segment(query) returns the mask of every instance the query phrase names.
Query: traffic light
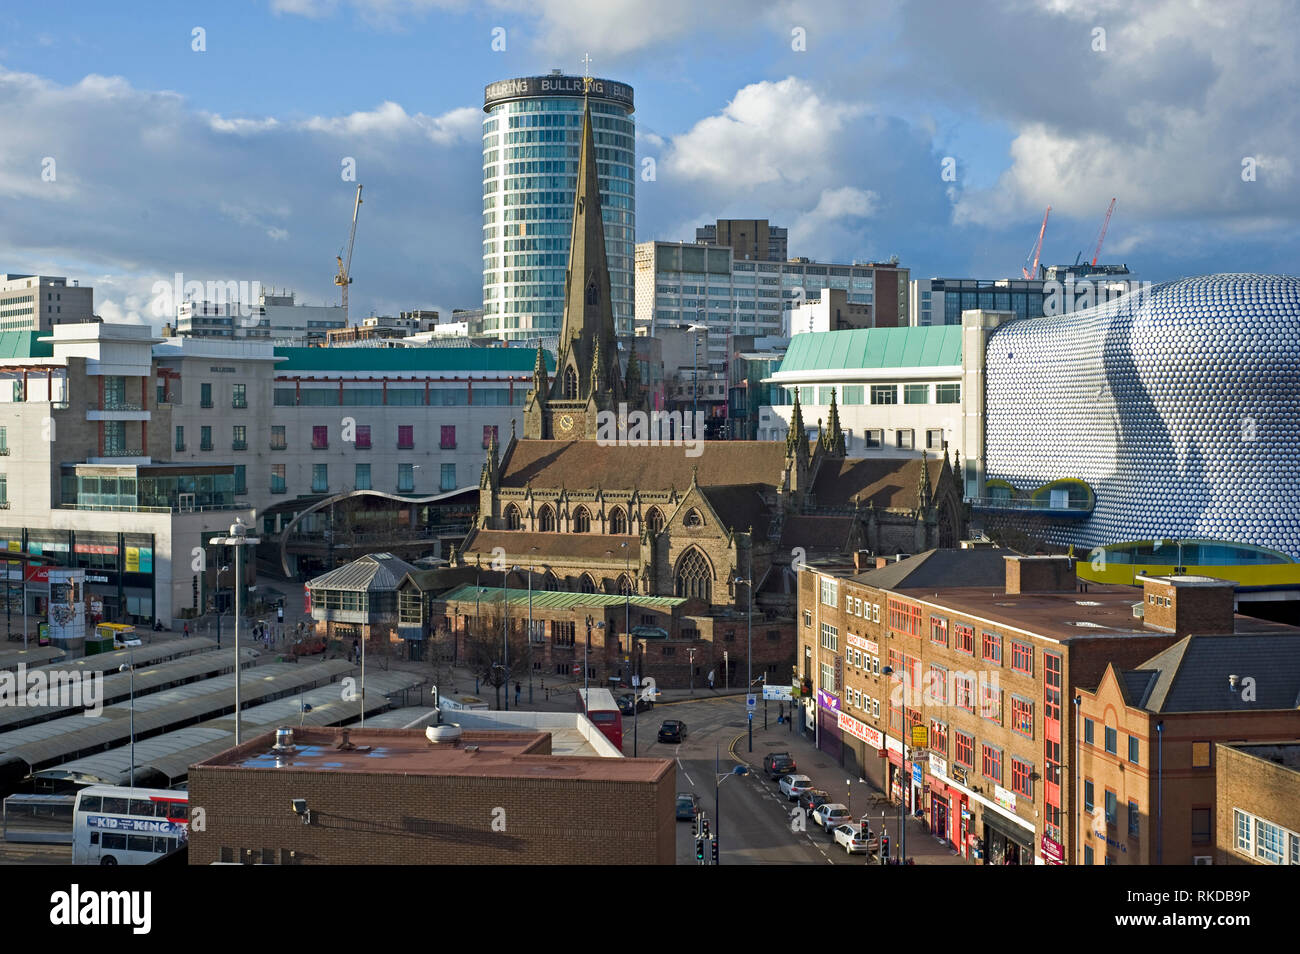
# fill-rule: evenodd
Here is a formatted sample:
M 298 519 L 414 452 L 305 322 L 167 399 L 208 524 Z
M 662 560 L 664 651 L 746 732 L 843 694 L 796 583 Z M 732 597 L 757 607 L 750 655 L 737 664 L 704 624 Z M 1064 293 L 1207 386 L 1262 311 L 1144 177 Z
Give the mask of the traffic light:
M 702 818 L 702 837 L 708 838 L 710 833 L 709 824 L 707 817 Z
M 887 834 L 882 832 L 880 839 L 880 864 L 888 864 L 889 858 L 889 838 Z
M 696 857 L 698 862 L 703 862 L 704 858 L 704 842 L 702 838 L 696 838 Z
M 698 811 L 692 816 L 692 836 L 698 839 L 700 832 L 700 822 L 701 816 Z
M 719 854 L 719 847 L 716 837 L 711 839 L 711 860 L 714 865 L 718 864 Z

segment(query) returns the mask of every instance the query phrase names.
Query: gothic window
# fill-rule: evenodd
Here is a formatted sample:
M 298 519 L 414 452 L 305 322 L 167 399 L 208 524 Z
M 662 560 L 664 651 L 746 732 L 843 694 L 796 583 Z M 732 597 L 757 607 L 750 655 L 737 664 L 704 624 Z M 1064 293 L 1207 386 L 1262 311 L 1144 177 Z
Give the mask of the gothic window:
M 509 530 L 519 530 L 521 525 L 521 516 L 518 507 L 511 503 L 506 509 L 505 517 L 506 525 Z
M 579 586 L 580 592 L 593 594 L 598 591 L 593 578 L 587 573 L 583 573 L 579 581 Z
M 631 580 L 626 574 L 621 574 L 618 581 L 618 591 L 619 595 L 635 595 Z
M 563 397 L 566 399 L 576 399 L 578 396 L 578 377 L 574 368 L 571 365 L 565 369 L 563 380 Z
M 575 511 L 573 517 L 573 531 L 580 533 L 587 533 L 591 530 L 589 514 L 585 507 L 580 506 Z
M 609 525 L 611 534 L 624 535 L 628 533 L 627 519 L 623 510 L 616 506 L 612 511 L 610 515 Z
M 599 304 L 599 291 L 597 282 L 594 274 L 589 281 L 586 288 L 586 305 L 595 305 Z
M 699 509 L 691 508 L 686 515 L 683 522 L 686 527 L 701 527 L 705 524 Z
M 664 519 L 661 511 L 657 508 L 652 507 L 646 514 L 645 521 L 647 528 L 656 533 L 661 532 L 664 524 Z
M 546 591 L 555 592 L 560 590 L 559 584 L 556 578 L 552 572 L 548 570 L 545 575 L 542 582 L 542 589 Z
M 693 547 L 686 551 L 678 561 L 675 577 L 675 595 L 681 597 L 695 597 L 711 602 L 712 572 L 707 560 L 701 551 Z
M 554 512 L 549 505 L 544 505 L 541 509 L 538 515 L 538 531 L 549 532 L 555 531 L 555 517 Z

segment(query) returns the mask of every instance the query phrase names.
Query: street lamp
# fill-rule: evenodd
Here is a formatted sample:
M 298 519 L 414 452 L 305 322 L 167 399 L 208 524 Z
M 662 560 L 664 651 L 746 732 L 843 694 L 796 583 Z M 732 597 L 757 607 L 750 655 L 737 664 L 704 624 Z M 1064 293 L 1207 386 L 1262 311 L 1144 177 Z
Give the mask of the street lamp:
M 696 311 L 700 319 L 699 323 L 687 326 L 687 329 L 695 333 L 693 352 L 694 358 L 694 366 L 692 386 L 693 396 L 693 411 L 691 429 L 691 437 L 696 439 L 695 427 L 698 420 L 698 400 L 699 394 L 698 379 L 699 331 L 708 331 L 708 326 L 705 322 L 705 311 L 702 307 Z
M 220 648 L 221 632 L 221 624 L 223 611 L 216 607 L 214 599 L 214 606 L 217 610 L 216 629 L 216 636 L 217 648 Z M 227 572 L 231 569 L 231 565 L 225 565 L 218 569 L 216 580 L 217 590 L 217 596 L 219 596 L 221 589 L 221 574 Z
M 248 527 L 243 523 L 242 518 L 236 517 L 236 523 L 231 525 L 229 535 L 225 537 L 211 537 L 208 544 L 233 546 L 235 550 L 235 604 L 233 644 L 235 657 L 234 670 L 235 704 L 235 746 L 240 745 L 242 740 L 241 725 L 240 694 L 241 671 L 238 641 L 239 635 L 239 619 L 242 605 L 241 594 L 243 587 L 243 577 L 242 572 L 243 550 L 246 545 L 255 545 L 261 542 L 261 538 L 248 535 Z M 364 720 L 364 664 L 362 674 L 362 715 Z
M 752 565 L 750 580 L 736 577 L 733 582 L 737 585 L 744 583 L 747 587 L 748 595 L 748 616 L 747 629 L 748 651 L 748 673 L 747 696 L 753 689 L 752 662 L 752 598 L 753 594 L 752 573 Z M 748 713 L 748 751 L 752 753 L 753 749 L 752 741 L 753 719 L 753 713 L 751 709 Z
M 505 688 L 505 711 L 509 711 L 509 671 L 508 638 L 509 619 L 508 614 L 508 578 L 509 570 L 503 567 L 503 676 Z
M 130 648 L 130 665 L 124 664 L 119 667 L 119 672 L 130 671 L 130 709 L 129 724 L 130 746 L 130 768 L 129 785 L 133 790 L 135 771 L 135 749 L 134 716 L 134 646 Z

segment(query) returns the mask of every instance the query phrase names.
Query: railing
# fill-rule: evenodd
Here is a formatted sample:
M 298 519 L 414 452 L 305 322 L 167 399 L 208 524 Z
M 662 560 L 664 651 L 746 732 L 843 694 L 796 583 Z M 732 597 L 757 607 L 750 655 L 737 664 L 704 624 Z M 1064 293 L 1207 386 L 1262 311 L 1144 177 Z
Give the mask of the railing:
M 231 407 L 235 409 L 247 409 L 248 405 L 247 400 L 240 401 L 236 400 L 232 400 L 232 404 Z
M 991 497 L 976 497 L 966 499 L 973 509 L 1023 511 L 1061 511 L 1084 514 L 1094 510 L 1094 504 L 1091 500 L 1077 501 L 1072 500 L 1060 505 L 1054 505 L 1049 498 L 1013 498 Z
M 195 505 L 182 508 L 177 505 L 166 507 L 131 505 L 98 505 L 74 503 L 61 503 L 58 509 L 65 509 L 83 511 L 108 512 L 167 513 L 223 511 L 237 509 L 245 509 L 234 503 L 223 505 Z
M 270 442 L 269 449 L 273 451 L 282 451 L 287 450 L 287 441 L 278 443 L 274 442 Z
M 234 440 L 236 441 L 232 441 L 232 450 L 237 451 L 246 451 L 248 446 L 247 441 Z
M 146 456 L 141 448 L 137 447 L 105 447 L 103 451 L 101 452 L 93 448 L 88 450 L 86 455 L 87 459 L 94 458 L 119 458 L 142 457 Z
M 200 451 L 212 451 L 214 448 L 214 444 L 210 441 L 206 442 L 201 442 L 200 447 Z
M 98 401 L 89 401 L 87 410 L 106 411 L 130 411 L 139 412 L 147 410 L 141 403 L 105 397 L 102 404 Z

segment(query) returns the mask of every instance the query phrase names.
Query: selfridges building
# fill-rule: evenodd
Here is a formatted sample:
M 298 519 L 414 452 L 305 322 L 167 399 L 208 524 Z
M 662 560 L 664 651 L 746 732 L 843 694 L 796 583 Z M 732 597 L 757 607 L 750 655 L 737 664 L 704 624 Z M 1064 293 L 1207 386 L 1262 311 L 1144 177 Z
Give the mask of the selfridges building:
M 1079 313 L 1011 322 L 990 334 L 987 349 L 986 479 L 1017 495 L 1061 479 L 1082 481 L 1090 512 L 1069 517 L 1042 516 L 1050 542 L 1090 547 L 1129 540 L 1197 537 L 1248 543 L 1300 557 L 1300 278 L 1279 275 L 1221 274 L 1164 283 Z

